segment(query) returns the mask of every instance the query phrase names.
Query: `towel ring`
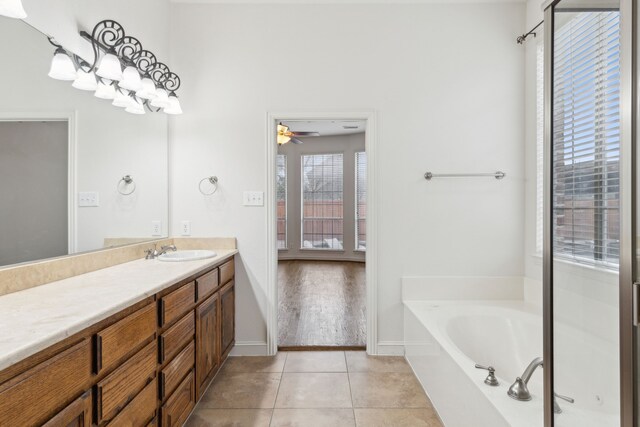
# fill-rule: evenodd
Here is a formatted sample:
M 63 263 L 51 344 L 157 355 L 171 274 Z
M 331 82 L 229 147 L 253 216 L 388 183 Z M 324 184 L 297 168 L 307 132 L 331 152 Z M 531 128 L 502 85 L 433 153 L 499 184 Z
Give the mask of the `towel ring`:
M 126 175 L 118 182 L 117 191 L 122 195 L 127 196 L 132 194 L 136 189 L 136 183 L 135 183 L 130 175 Z M 133 186 L 131 190 L 127 192 L 126 191 L 122 191 L 121 187 L 123 182 L 125 187 L 131 185 Z
M 203 195 L 208 196 L 212 195 L 217 191 L 218 187 L 218 177 L 216 176 L 209 176 L 211 177 L 206 177 L 202 179 L 199 183 L 199 190 Z M 202 184 L 206 181 L 208 181 L 213 187 L 213 191 L 209 192 L 207 192 L 203 191 Z

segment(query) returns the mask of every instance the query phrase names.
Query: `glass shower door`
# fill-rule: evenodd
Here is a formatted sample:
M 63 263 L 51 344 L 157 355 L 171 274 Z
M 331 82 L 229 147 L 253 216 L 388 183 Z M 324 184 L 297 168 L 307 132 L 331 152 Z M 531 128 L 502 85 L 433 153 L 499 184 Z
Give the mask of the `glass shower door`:
M 552 366 L 544 365 L 552 372 L 551 389 L 546 392 L 555 395 L 552 405 L 548 403 L 546 420 L 556 426 L 571 427 L 603 427 L 620 425 L 619 320 L 620 196 L 620 11 L 617 1 L 593 2 L 562 0 L 552 6 L 553 25 L 551 67 L 550 137 L 547 146 L 549 197 L 547 243 L 550 251 L 545 260 L 545 283 L 552 309 L 551 315 L 552 341 L 547 347 L 552 349 Z

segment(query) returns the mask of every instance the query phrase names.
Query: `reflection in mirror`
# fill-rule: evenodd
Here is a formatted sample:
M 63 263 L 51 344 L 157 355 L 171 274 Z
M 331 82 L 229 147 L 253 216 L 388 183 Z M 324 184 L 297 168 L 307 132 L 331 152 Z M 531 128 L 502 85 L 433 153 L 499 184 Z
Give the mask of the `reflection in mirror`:
M 0 36 L 5 42 L 0 45 L 0 55 L 3 59 L 0 105 L 0 230 L 4 239 L 0 249 L 0 266 L 60 256 L 164 237 L 168 234 L 167 118 L 165 114 L 134 115 L 112 105 L 110 101 L 95 97 L 93 92 L 74 89 L 70 82 L 51 79 L 47 76 L 55 49 L 44 35 L 22 21 L 0 17 Z
M 572 401 L 556 399 L 555 425 L 568 426 L 619 426 L 619 327 L 618 278 L 620 226 L 619 193 L 620 149 L 620 18 L 618 1 L 590 2 L 586 8 L 584 1 L 562 0 L 554 8 L 552 111 L 552 188 L 553 282 L 554 393 L 572 398 Z

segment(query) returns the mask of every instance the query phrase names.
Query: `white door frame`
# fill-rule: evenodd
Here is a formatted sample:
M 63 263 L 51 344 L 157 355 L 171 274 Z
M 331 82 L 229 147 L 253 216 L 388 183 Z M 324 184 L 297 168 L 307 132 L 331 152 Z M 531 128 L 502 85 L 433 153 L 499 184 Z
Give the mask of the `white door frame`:
M 273 355 L 277 354 L 278 340 L 278 279 L 277 275 L 278 257 L 276 224 L 277 214 L 275 201 L 276 197 L 276 185 L 277 125 L 279 121 L 294 120 L 366 120 L 365 147 L 367 155 L 367 220 L 366 227 L 367 239 L 366 262 L 366 346 L 368 354 L 374 355 L 378 354 L 377 323 L 377 299 L 378 293 L 377 270 L 377 231 L 378 209 L 377 194 L 378 190 L 377 181 L 377 135 L 376 112 L 368 112 L 321 112 L 311 113 L 289 112 L 268 112 L 267 117 L 267 195 L 266 199 L 267 225 L 267 355 Z
M 67 121 L 68 129 L 68 230 L 68 253 L 71 254 L 75 253 L 77 248 L 77 205 L 75 202 L 75 196 L 77 192 L 77 186 L 76 179 L 77 171 L 76 116 L 76 111 L 70 111 L 68 112 L 0 112 L 0 121 L 6 122 L 23 121 Z

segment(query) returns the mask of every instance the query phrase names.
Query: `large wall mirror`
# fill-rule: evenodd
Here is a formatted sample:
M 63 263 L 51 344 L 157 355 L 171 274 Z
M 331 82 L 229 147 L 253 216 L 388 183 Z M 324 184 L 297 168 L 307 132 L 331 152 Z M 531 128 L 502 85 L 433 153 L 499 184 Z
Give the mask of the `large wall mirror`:
M 0 17 L 0 54 L 3 66 L 0 102 L 0 232 L 3 238 L 0 248 L 0 267 L 164 237 L 168 235 L 167 117 L 163 114 L 134 115 L 111 105 L 111 101 L 95 98 L 93 92 L 74 89 L 70 82 L 55 80 L 47 77 L 54 49 L 46 36 L 22 21 Z

